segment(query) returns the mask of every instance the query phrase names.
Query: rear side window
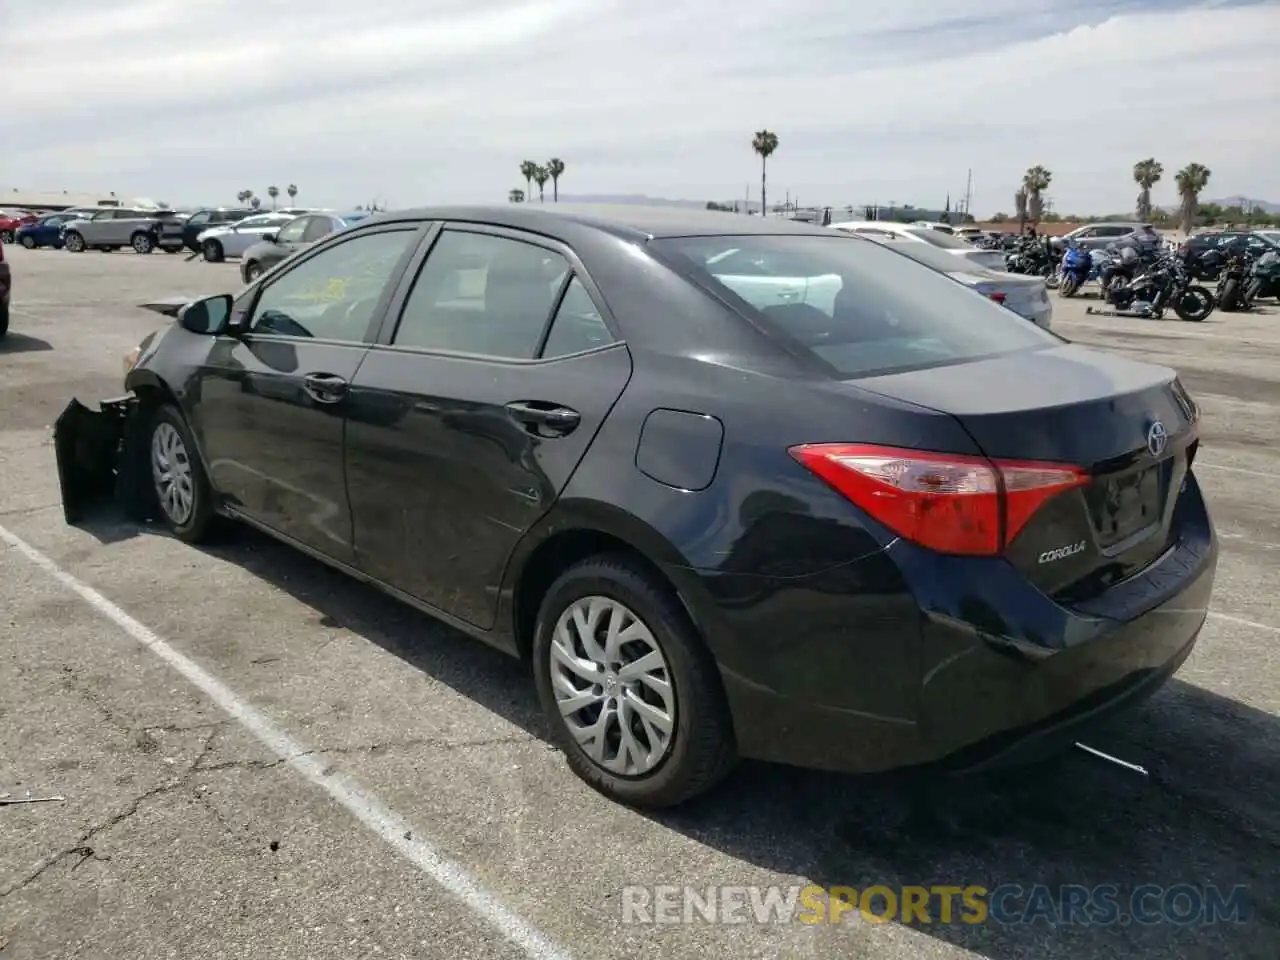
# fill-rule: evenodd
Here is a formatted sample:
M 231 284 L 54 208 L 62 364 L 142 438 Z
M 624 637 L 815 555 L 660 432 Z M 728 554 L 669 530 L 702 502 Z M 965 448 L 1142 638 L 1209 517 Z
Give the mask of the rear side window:
M 1062 341 L 996 303 L 932 269 L 877 243 L 844 236 L 719 236 L 652 240 L 654 251 L 671 257 L 695 278 L 757 318 L 765 329 L 802 347 L 840 378 L 854 378 L 944 365 L 1059 345 Z
M 575 276 L 566 289 L 541 354 L 545 358 L 562 356 L 589 350 L 610 343 L 612 338 L 604 321 L 581 281 Z
M 561 254 L 541 246 L 501 236 L 446 229 L 434 244 L 407 299 L 393 342 L 398 345 L 513 359 L 533 359 L 570 265 Z

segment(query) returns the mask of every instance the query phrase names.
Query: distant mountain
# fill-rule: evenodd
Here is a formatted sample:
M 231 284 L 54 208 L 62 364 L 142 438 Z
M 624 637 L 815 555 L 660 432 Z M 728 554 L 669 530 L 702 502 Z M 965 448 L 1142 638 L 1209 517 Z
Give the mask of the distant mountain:
M 609 195 L 561 195 L 559 201 L 569 203 L 606 205 L 637 205 L 694 209 L 706 209 L 706 201 L 684 200 L 651 197 L 643 195 Z
M 1208 200 L 1204 202 L 1225 207 L 1242 206 L 1240 207 L 1251 206 L 1254 210 L 1271 214 L 1280 213 L 1280 204 L 1273 203 L 1266 201 L 1239 196 L 1229 197 L 1230 198 Z

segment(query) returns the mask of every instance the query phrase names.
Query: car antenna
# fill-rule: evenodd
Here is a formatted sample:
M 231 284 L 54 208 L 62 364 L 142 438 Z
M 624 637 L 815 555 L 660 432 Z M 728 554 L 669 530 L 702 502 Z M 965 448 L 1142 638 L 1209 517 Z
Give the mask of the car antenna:
M 1075 742 L 1074 746 L 1084 752 L 1096 758 L 1104 760 L 1145 777 L 1150 775 L 1144 767 L 1123 760 L 1080 742 Z

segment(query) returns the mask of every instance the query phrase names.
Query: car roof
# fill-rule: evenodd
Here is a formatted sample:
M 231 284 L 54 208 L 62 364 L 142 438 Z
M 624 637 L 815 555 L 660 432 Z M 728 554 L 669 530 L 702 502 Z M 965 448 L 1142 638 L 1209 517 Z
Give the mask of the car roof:
M 626 239 L 643 240 L 669 237 L 791 234 L 829 236 L 827 229 L 798 221 L 677 207 L 633 205 L 595 205 L 554 203 L 546 205 L 507 204 L 482 206 L 442 206 L 379 213 L 362 222 L 362 226 L 377 222 L 410 218 L 469 221 L 536 231 L 545 230 L 565 221 L 607 232 Z

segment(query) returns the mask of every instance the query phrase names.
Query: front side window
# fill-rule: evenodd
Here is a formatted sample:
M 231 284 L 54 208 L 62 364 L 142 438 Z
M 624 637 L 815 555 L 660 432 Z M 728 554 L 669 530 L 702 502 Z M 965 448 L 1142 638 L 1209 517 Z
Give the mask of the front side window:
M 311 218 L 302 217 L 291 221 L 281 228 L 277 236 L 277 243 L 283 243 L 300 242 L 303 238 Z
M 249 326 L 251 333 L 333 340 L 355 343 L 367 341 L 378 302 L 415 236 L 415 231 L 408 229 L 366 234 L 328 248 L 285 271 L 264 288 L 254 307 Z
M 265 227 L 279 223 L 280 219 L 267 215 L 263 215 L 246 218 L 235 224 L 235 229 L 249 229 Z
M 505 358 L 534 359 L 555 301 L 570 266 L 564 255 L 544 247 L 505 237 L 447 229 L 439 237 L 426 260 L 407 299 L 394 339 L 396 345 Z
M 650 245 L 694 278 L 759 317 L 765 329 L 802 347 L 840 378 L 854 378 L 938 366 L 1059 345 L 1062 341 L 964 285 L 881 244 L 849 237 L 773 236 L 724 236 L 658 239 Z
M 303 242 L 313 242 L 321 239 L 335 230 L 333 219 L 323 216 L 309 217 L 310 222 L 306 226 L 302 236 Z

